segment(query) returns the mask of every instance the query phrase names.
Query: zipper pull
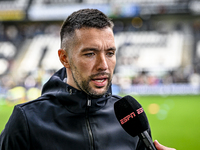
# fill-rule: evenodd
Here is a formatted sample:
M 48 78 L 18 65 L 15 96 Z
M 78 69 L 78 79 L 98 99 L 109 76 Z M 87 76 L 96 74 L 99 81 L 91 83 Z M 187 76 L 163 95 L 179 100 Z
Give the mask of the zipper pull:
M 87 105 L 87 106 L 91 106 L 91 99 L 88 98 Z

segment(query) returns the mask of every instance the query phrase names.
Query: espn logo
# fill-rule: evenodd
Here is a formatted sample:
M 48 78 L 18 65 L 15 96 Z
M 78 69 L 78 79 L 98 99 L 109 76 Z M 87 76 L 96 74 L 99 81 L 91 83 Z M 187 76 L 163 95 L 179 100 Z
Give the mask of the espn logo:
M 123 118 L 123 119 L 120 120 L 120 122 L 122 125 L 127 122 L 132 118 L 136 117 L 136 116 L 135 112 L 133 112 L 131 113 Z M 136 110 L 136 111 L 138 115 L 144 112 L 143 108 L 140 108 Z

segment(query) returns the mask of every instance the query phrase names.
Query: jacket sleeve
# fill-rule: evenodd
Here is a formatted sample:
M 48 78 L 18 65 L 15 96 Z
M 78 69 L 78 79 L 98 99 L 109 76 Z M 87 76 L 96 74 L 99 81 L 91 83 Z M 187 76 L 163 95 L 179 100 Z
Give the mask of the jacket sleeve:
M 22 108 L 18 106 L 15 106 L 15 107 L 12 114 L 9 119 L 6 125 L 4 130 L 2 132 L 0 136 L 0 150 L 29 150 L 29 132 L 27 124 L 27 122 L 26 118 L 25 113 L 24 113 Z

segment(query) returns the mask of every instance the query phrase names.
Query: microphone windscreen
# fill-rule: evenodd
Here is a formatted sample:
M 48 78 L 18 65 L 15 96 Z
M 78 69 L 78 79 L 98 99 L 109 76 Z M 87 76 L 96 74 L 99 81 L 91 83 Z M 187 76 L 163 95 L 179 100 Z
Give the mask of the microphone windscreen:
M 132 97 L 128 95 L 124 97 L 116 102 L 115 101 L 114 108 L 114 109 L 116 117 L 120 123 L 124 130 L 132 136 L 136 136 L 145 131 L 149 128 L 149 125 L 147 117 L 141 105 Z

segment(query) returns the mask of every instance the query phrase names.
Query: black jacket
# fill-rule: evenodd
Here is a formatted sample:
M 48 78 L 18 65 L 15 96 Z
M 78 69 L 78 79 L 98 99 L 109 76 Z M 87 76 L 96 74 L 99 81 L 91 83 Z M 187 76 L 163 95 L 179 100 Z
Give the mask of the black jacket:
M 111 95 L 111 89 L 101 98 L 96 99 L 90 98 L 87 94 L 72 87 L 66 84 L 63 80 L 66 76 L 65 68 L 62 68 L 50 78 L 50 79 L 44 86 L 42 92 L 42 96 L 36 100 L 15 106 L 12 114 L 5 128 L 2 132 L 0 138 L 0 149 L 3 150 L 145 150 L 144 146 L 141 142 L 138 137 L 132 137 L 124 131 L 115 116 L 114 112 L 113 105 L 120 97 Z

